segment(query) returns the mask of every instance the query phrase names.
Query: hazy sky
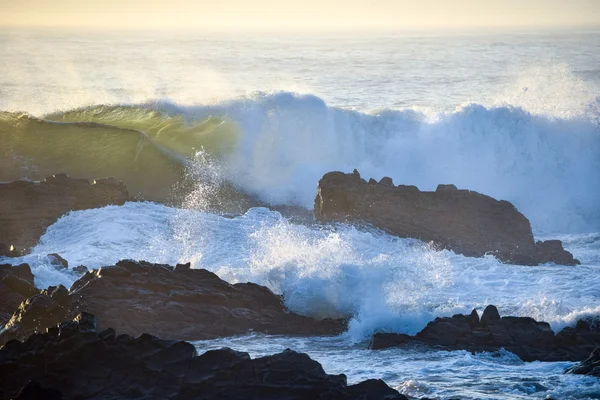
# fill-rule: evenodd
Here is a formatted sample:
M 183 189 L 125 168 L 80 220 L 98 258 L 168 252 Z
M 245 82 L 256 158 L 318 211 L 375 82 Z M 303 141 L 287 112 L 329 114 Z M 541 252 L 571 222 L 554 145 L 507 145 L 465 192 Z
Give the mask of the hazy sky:
M 128 28 L 190 28 L 214 30 L 324 30 L 377 30 L 449 28 L 464 28 L 600 26 L 600 0 L 277 0 L 50 0 L 0 0 L 0 26 L 52 26 Z

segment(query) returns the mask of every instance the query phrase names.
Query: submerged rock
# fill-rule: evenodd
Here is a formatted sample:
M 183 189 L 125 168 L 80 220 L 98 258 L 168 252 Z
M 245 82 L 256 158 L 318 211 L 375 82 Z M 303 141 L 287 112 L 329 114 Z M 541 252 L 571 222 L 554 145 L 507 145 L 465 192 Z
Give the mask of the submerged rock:
M 70 211 L 102 207 L 113 204 L 121 205 L 130 199 L 128 191 L 123 184 L 113 179 L 100 179 L 91 183 L 85 179 L 74 179 L 59 173 L 40 182 L 16 181 L 8 183 L 0 183 L 0 241 L 7 248 L 27 249 L 35 245 L 48 226 L 52 224 L 64 214 Z M 4 254 L 7 251 L 0 249 Z
M 438 346 L 451 350 L 465 350 L 473 352 L 496 351 L 502 348 L 515 354 L 525 361 L 579 361 L 584 359 L 596 345 L 600 345 L 600 331 L 592 330 L 589 325 L 582 321 L 574 328 L 567 328 L 555 335 L 548 323 L 536 321 L 528 317 L 501 317 L 496 307 L 490 304 L 485 310 L 480 321 L 476 309 L 469 315 L 458 314 L 451 317 L 437 318 L 414 336 L 390 333 L 377 333 L 372 337 L 369 347 L 373 350 L 414 345 Z
M 600 378 L 600 347 L 596 347 L 587 359 L 572 367 L 567 369 L 566 373 L 571 374 L 577 374 L 593 376 Z
M 164 265 L 126 260 L 118 262 L 115 266 L 89 271 L 72 285 L 70 291 L 62 286 L 49 288 L 22 302 L 0 335 L 0 344 L 12 339 L 22 339 L 36 332 L 41 332 L 63 320 L 72 318 L 80 312 L 90 312 L 98 317 L 101 329 L 111 327 L 120 332 L 132 335 L 147 333 L 171 339 L 197 340 L 242 334 L 252 331 L 273 334 L 302 335 L 330 335 L 342 333 L 346 327 L 346 320 L 317 320 L 290 312 L 284 305 L 281 298 L 265 287 L 251 283 L 228 284 L 213 273 L 202 269 L 191 269 L 189 264 L 180 264 L 175 267 Z
M 68 269 L 68 261 L 66 260 L 58 254 L 56 253 L 52 253 L 47 255 L 50 260 L 50 262 L 53 267 L 58 270 L 64 270 Z
M 289 350 L 266 357 L 251 359 L 248 354 L 225 348 L 210 351 L 198 356 L 193 345 L 186 342 L 163 340 L 148 334 L 143 334 L 136 338 L 123 334 L 115 336 L 114 332 L 97 332 L 95 317 L 84 313 L 73 320 L 65 321 L 41 334 L 35 334 L 23 341 L 14 340 L 7 343 L 0 350 L 0 394 L 5 398 L 48 398 L 81 399 L 104 398 L 133 399 L 145 398 L 168 399 L 333 399 L 407 400 L 405 396 L 390 388 L 382 380 L 370 380 L 348 387 L 345 375 L 328 375 L 318 363 L 305 354 Z
M 568 265 L 580 264 L 570 253 L 564 250 L 560 241 L 534 242 L 530 221 L 509 202 L 493 198 L 473 191 L 457 189 L 455 185 L 439 185 L 435 192 L 423 192 L 412 186 L 395 186 L 390 178 L 384 178 L 378 183 L 364 181 L 356 170 L 351 174 L 332 172 L 325 174 L 319 182 L 314 208 L 315 217 L 321 221 L 333 221 L 346 220 L 364 221 L 400 237 L 414 238 L 433 243 L 437 248 L 448 249 L 466 256 L 481 257 L 487 254 L 493 255 L 503 262 L 525 265 L 536 265 L 540 263 L 553 262 Z

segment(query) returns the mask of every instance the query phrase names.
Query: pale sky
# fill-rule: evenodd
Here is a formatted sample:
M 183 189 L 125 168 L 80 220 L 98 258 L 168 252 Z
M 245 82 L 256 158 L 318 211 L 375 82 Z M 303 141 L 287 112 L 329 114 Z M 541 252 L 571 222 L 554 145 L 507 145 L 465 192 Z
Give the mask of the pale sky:
M 600 27 L 600 0 L 252 0 L 23 0 L 0 0 L 0 26 L 48 26 L 133 29 L 142 28 L 173 28 L 211 30 L 318 31 L 457 29 L 518 27 L 522 28 L 579 27 Z

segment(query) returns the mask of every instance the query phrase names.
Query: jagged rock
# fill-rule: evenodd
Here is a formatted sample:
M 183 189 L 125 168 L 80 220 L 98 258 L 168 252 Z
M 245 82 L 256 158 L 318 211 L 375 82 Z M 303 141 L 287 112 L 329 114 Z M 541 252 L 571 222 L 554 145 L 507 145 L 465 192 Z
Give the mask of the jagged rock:
M 19 305 L 28 298 L 38 294 L 39 290 L 34 285 L 34 277 L 28 264 L 22 264 L 17 266 L 13 266 L 9 264 L 0 264 L 0 327 L 5 325 Z
M 473 191 L 457 189 L 455 185 L 439 185 L 435 192 L 422 192 L 413 186 L 395 185 L 387 176 L 375 185 L 372 181 L 366 182 L 356 170 L 351 174 L 332 172 L 325 174 L 319 182 L 314 208 L 315 217 L 320 221 L 364 221 L 400 237 L 414 238 L 433 243 L 437 248 L 448 249 L 466 256 L 481 257 L 487 254 L 493 255 L 503 262 L 526 265 L 535 265 L 546 262 L 552 262 L 573 265 L 579 262 L 563 249 L 561 241 L 551 241 L 535 244 L 529 220 L 507 201 L 500 201 Z
M 587 359 L 572 367 L 567 369 L 566 373 L 571 374 L 577 374 L 593 376 L 600 378 L 600 347 L 599 347 L 594 349 L 594 350 Z
M 213 273 L 202 269 L 191 269 L 189 264 L 179 264 L 175 268 L 165 265 L 124 260 L 111 267 L 105 267 L 88 272 L 73 284 L 69 292 L 64 286 L 51 287 L 23 302 L 0 334 L 0 344 L 12 339 L 22 339 L 36 332 L 42 332 L 62 320 L 69 319 L 82 312 L 92 313 L 99 318 L 99 329 L 114 327 L 117 331 L 135 336 L 145 332 L 172 339 L 197 340 L 241 334 L 253 331 L 274 334 L 301 335 L 323 335 L 338 334 L 346 330 L 346 321 L 326 319 L 320 321 L 290 312 L 284 305 L 281 298 L 265 287 L 251 283 L 228 284 Z
M 66 260 L 58 254 L 56 253 L 52 253 L 47 255 L 50 260 L 51 264 L 55 269 L 60 270 L 64 270 L 68 269 L 68 261 Z
M 369 348 L 379 349 L 417 345 L 438 346 L 451 350 L 465 350 L 473 352 L 496 351 L 502 348 L 514 353 L 525 361 L 579 361 L 584 359 L 595 346 L 600 345 L 600 331 L 594 331 L 586 322 L 580 322 L 576 328 L 567 328 L 555 335 L 547 322 L 540 322 L 528 317 L 501 317 L 496 307 L 490 305 L 485 309 L 480 322 L 476 309 L 469 315 L 458 314 L 451 317 L 437 318 L 414 336 L 390 333 L 377 333 L 373 335 Z
M 0 394 L 4 399 L 19 396 L 23 399 L 43 398 L 54 399 L 66 398 L 90 399 L 95 398 L 128 399 L 151 398 L 187 400 L 198 399 L 273 399 L 406 400 L 405 396 L 390 388 L 382 380 L 369 380 L 348 387 L 345 375 L 328 375 L 320 364 L 306 355 L 288 349 L 275 355 L 253 359 L 248 354 L 226 348 L 210 351 L 198 356 L 193 345 L 186 342 L 163 340 L 147 334 L 134 338 L 127 335 L 106 335 L 93 329 L 95 317 L 87 314 L 70 321 L 66 321 L 42 334 L 35 334 L 22 342 L 13 340 L 0 349 Z
M 579 265 L 580 261 L 574 258 L 572 254 L 564 249 L 561 240 L 548 240 L 544 241 L 536 241 L 536 255 L 539 264 L 554 262 L 553 263 L 564 265 Z
M 128 191 L 123 184 L 112 179 L 100 179 L 91 183 L 85 179 L 73 179 L 63 174 L 58 174 L 37 183 L 26 181 L 16 181 L 8 183 L 0 183 L 0 242 L 8 244 L 20 249 L 27 249 L 35 245 L 48 226 L 52 224 L 64 214 L 70 211 L 101 207 L 112 204 L 121 205 L 130 199 Z

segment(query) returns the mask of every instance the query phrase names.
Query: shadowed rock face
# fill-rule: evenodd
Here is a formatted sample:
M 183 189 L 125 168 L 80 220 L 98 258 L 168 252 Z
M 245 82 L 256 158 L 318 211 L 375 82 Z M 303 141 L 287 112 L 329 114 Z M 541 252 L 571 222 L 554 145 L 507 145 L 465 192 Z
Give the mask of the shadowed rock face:
M 496 351 L 503 348 L 515 354 L 525 361 L 579 361 L 585 359 L 596 346 L 600 344 L 600 331 L 592 329 L 588 323 L 582 320 L 573 328 L 566 328 L 555 335 L 548 323 L 536 321 L 528 317 L 501 317 L 495 306 L 489 305 L 480 318 L 475 310 L 469 315 L 458 314 L 448 318 L 436 318 L 415 336 L 390 333 L 375 333 L 368 348 L 379 349 L 417 345 L 438 346 L 452 350 L 465 350 L 473 352 Z
M 567 370 L 566 373 L 571 374 L 577 374 L 593 376 L 600 378 L 600 346 L 593 351 L 587 359 L 572 367 Z
M 146 333 L 136 338 L 126 335 L 116 336 L 114 329 L 99 331 L 94 315 L 82 313 L 73 320 L 63 322 L 42 334 L 35 334 L 22 342 L 14 340 L 7 343 L 0 351 L 0 398 L 91 399 L 179 399 L 334 399 L 407 400 L 380 380 L 370 380 L 348 387 L 345 375 L 327 375 L 320 364 L 307 355 L 290 350 L 270 356 L 252 359 L 247 354 L 226 348 L 210 351 L 198 356 L 193 345 L 186 342 L 162 340 Z
M 22 264 L 17 266 L 13 266 L 9 264 L 0 264 L 0 327 L 2 327 L 11 317 L 19 305 L 28 298 L 34 296 L 40 292 L 34 285 L 34 277 L 28 264 Z
M 59 174 L 37 183 L 26 181 L 16 181 L 9 183 L 0 183 L 0 244 L 0 255 L 11 256 L 19 255 L 22 249 L 27 249 L 35 245 L 48 226 L 52 224 L 64 214 L 70 211 L 102 207 L 113 204 L 120 205 L 129 200 L 129 195 L 125 185 L 113 179 L 101 179 L 91 183 L 84 179 L 72 179 L 63 174 Z M 18 250 L 11 250 L 11 246 Z
M 574 265 L 580 263 L 564 250 L 560 241 L 540 242 L 536 245 L 528 219 L 509 202 L 496 200 L 490 197 L 473 191 L 457 189 L 454 185 L 439 185 L 435 192 L 421 192 L 414 186 L 394 186 L 390 178 L 383 178 L 379 183 L 373 180 L 364 181 L 356 170 L 351 175 L 338 172 L 327 173 L 319 182 L 314 209 L 315 217 L 321 221 L 357 220 L 366 222 L 400 237 L 414 238 L 430 242 L 439 248 L 448 249 L 465 256 L 480 257 L 490 253 L 503 262 L 525 265 L 536 265 L 542 262 L 554 262 Z
M 173 267 L 143 262 L 121 261 L 114 266 L 91 271 L 75 282 L 69 291 L 62 286 L 49 288 L 23 302 L 6 325 L 6 329 L 0 336 L 0 344 L 14 338 L 22 339 L 35 332 L 43 332 L 50 327 L 81 312 L 90 312 L 97 316 L 102 329 L 111 327 L 120 332 L 132 335 L 147 333 L 171 339 L 197 340 L 242 334 L 252 331 L 274 334 L 301 335 L 320 335 L 339 334 L 346 329 L 346 321 L 328 319 L 319 321 L 290 312 L 283 304 L 282 299 L 265 287 L 250 283 L 229 284 L 207 270 L 190 269 L 188 264 Z

